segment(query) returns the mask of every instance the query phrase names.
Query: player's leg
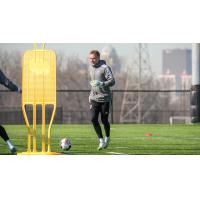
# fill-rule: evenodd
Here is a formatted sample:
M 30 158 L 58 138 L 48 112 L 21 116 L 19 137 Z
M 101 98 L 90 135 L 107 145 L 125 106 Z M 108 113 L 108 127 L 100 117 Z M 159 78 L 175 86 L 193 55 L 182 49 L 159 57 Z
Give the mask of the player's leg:
M 105 148 L 109 145 L 110 137 L 110 124 L 108 119 L 109 115 L 109 113 L 110 103 L 108 102 L 106 102 L 102 104 L 101 111 L 101 119 L 104 126 L 105 134 L 106 134 L 105 141 Z
M 99 138 L 99 143 L 100 141 L 98 149 L 101 150 L 104 146 L 103 134 L 102 133 L 101 127 L 98 120 L 99 115 L 101 107 L 100 103 L 93 101 L 91 101 L 90 105 L 91 121 L 92 123 L 98 138 Z
M 17 151 L 15 147 L 10 140 L 7 133 L 6 132 L 6 131 L 3 126 L 0 125 L 0 135 L 2 138 L 7 144 L 11 152 L 12 153 L 16 153 L 16 151 Z

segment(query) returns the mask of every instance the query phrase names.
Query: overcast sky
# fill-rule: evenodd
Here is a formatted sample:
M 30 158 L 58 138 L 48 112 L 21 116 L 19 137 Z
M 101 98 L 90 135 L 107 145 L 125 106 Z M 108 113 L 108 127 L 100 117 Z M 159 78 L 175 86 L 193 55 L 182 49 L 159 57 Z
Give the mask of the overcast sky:
M 57 52 L 62 52 L 69 55 L 78 55 L 81 59 L 86 60 L 87 60 L 88 52 L 93 49 L 96 49 L 100 51 L 106 46 L 111 45 L 115 48 L 117 52 L 120 57 L 129 58 L 134 54 L 134 43 L 102 43 L 70 43 L 49 43 L 45 45 L 47 46 L 47 48 L 53 49 Z M 150 58 L 152 69 L 155 73 L 161 73 L 162 61 L 162 50 L 165 49 L 183 48 L 187 48 L 191 49 L 192 45 L 191 43 L 149 43 L 148 46 L 149 51 L 150 55 Z M 33 48 L 33 44 L 27 43 L 0 43 L 0 49 L 5 50 L 12 51 L 16 50 L 18 51 L 22 51 L 22 52 Z

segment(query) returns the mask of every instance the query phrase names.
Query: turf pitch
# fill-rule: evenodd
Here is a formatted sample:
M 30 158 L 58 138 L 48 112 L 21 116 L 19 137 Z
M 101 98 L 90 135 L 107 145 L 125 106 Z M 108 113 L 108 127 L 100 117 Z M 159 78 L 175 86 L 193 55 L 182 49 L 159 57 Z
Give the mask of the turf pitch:
M 111 125 L 111 141 L 108 148 L 100 151 L 97 150 L 98 144 L 97 136 L 95 134 L 92 126 L 88 124 L 84 125 L 53 125 L 52 130 L 52 151 L 60 152 L 65 155 L 135 155 L 200 155 L 200 129 L 199 125 L 123 125 Z M 19 153 L 27 150 L 27 130 L 25 125 L 6 125 L 4 126 L 13 142 L 16 146 Z M 65 137 L 70 139 L 72 143 L 72 148 L 68 151 L 62 151 L 59 144 L 61 139 Z M 0 155 L 9 155 L 10 153 L 4 141 L 0 137 Z M 38 150 L 41 150 L 41 126 L 37 126 L 37 144 Z

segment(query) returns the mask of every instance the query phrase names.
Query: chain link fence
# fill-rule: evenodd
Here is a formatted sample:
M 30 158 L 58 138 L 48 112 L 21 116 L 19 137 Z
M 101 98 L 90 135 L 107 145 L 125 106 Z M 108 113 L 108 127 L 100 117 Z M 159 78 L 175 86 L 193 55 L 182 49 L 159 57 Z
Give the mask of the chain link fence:
M 113 100 L 110 109 L 110 119 L 111 123 L 130 123 L 153 124 L 178 123 L 190 123 L 190 90 L 116 90 L 112 91 Z M 79 124 L 90 123 L 90 113 L 88 97 L 90 90 L 57 90 L 57 109 L 54 123 L 61 124 Z M 21 108 L 21 94 L 9 91 L 1 90 L 0 93 L 0 124 L 25 124 Z M 48 106 L 46 110 L 46 122 L 50 121 L 52 110 L 51 106 Z M 41 106 L 38 106 L 37 111 L 37 123 L 41 123 Z M 32 121 L 32 110 L 31 106 L 27 106 L 27 111 L 30 123 Z

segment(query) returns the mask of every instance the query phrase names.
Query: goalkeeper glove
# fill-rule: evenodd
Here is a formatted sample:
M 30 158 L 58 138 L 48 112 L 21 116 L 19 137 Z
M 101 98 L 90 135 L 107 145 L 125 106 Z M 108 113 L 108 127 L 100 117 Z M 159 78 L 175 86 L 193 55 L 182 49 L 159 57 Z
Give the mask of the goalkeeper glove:
M 99 81 L 97 80 L 93 80 L 95 81 L 91 81 L 90 84 L 92 87 L 99 87 L 97 86 L 101 87 L 104 86 L 104 82 Z

